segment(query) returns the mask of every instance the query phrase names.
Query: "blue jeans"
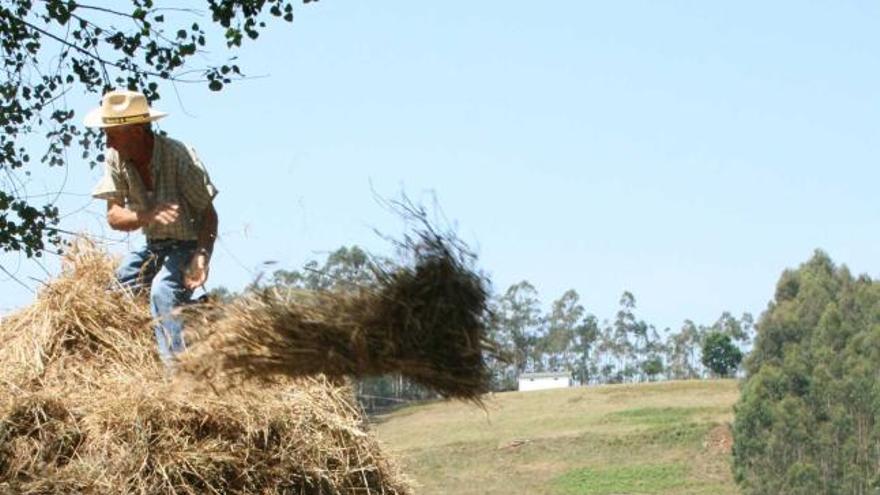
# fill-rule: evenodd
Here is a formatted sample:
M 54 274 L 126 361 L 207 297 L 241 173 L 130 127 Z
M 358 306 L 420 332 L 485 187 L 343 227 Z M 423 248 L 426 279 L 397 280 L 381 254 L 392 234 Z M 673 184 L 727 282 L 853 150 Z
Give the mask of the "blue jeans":
M 173 309 L 189 302 L 193 291 L 185 288 L 183 281 L 186 269 L 197 247 L 195 241 L 161 240 L 163 241 L 148 241 L 145 247 L 131 253 L 124 258 L 116 273 L 118 281 L 125 287 L 137 292 L 144 290 L 149 286 L 151 314 L 156 322 L 154 329 L 160 358 L 169 367 L 173 367 L 174 357 L 185 349 L 183 334 L 183 321 L 179 316 L 173 314 Z

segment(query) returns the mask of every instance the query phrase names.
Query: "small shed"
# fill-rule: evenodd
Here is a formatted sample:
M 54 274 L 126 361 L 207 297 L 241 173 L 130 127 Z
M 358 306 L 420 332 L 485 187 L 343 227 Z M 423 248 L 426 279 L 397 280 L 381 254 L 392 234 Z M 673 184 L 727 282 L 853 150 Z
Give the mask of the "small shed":
M 518 381 L 518 390 L 523 391 L 542 390 L 560 388 L 567 388 L 571 386 L 571 377 L 570 372 L 541 372 L 537 373 L 524 373 L 519 376 Z

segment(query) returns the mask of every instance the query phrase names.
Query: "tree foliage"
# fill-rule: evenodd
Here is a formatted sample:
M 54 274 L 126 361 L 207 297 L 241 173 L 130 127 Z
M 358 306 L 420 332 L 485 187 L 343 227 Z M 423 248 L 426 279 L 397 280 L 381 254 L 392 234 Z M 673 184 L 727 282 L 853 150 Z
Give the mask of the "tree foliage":
M 642 382 L 664 379 L 685 379 L 702 378 L 708 374 L 702 361 L 705 336 L 716 332 L 730 345 L 723 350 L 725 360 L 738 355 L 721 374 L 725 375 L 738 366 L 742 355 L 741 346 L 749 345 L 753 328 L 751 315 L 746 313 L 739 319 L 725 311 L 712 325 L 697 325 L 688 319 L 678 333 L 667 329 L 661 330 L 636 316 L 636 297 L 626 290 L 620 297 L 619 308 L 613 320 L 600 320 L 585 309 L 576 290 L 570 289 L 550 304 L 547 312 L 543 314 L 538 291 L 527 281 L 520 281 L 494 300 L 494 338 L 505 345 L 514 359 L 513 365 L 501 364 L 495 371 L 497 390 L 507 390 L 515 388 L 518 375 L 524 372 L 569 371 L 577 384 Z
M 797 269 L 785 271 L 778 282 L 774 299 L 760 319 L 754 350 L 746 361 L 747 374 L 734 422 L 734 466 L 736 478 L 746 494 L 867 494 L 880 492 L 880 452 L 877 448 L 880 443 L 880 382 L 877 375 L 880 362 L 880 284 L 866 276 L 854 278 L 846 268 L 836 266 L 824 252 L 817 251 L 811 259 Z
M 692 320 L 686 320 L 678 332 L 669 336 L 667 346 L 668 364 L 670 377 L 674 379 L 691 379 L 700 377 L 699 368 L 700 363 L 696 358 L 697 352 L 701 349 L 703 336 L 700 328 Z
M 571 288 L 552 304 L 551 310 L 546 319 L 546 333 L 542 347 L 548 355 L 547 365 L 550 369 L 571 368 L 574 363 L 574 344 L 579 332 L 578 328 L 584 318 L 585 308 L 580 304 L 578 293 Z
M 522 281 L 511 286 L 500 299 L 498 306 L 497 324 L 504 330 L 505 336 L 501 343 L 506 343 L 513 357 L 514 372 L 518 374 L 528 370 L 530 362 L 534 365 L 536 354 L 536 345 L 541 326 L 544 320 L 541 315 L 537 290 L 527 281 Z
M 726 377 L 732 374 L 739 366 L 743 358 L 743 354 L 741 350 L 734 345 L 730 336 L 719 331 L 714 331 L 705 336 L 703 341 L 702 352 L 702 363 L 717 376 L 722 377 Z
M 34 159 L 31 155 L 34 141 L 41 142 L 39 162 L 49 167 L 66 165 L 69 148 L 78 147 L 82 159 L 93 165 L 102 159 L 103 139 L 101 133 L 79 128 L 79 112 L 66 106 L 66 95 L 73 90 L 95 95 L 95 102 L 101 93 L 116 86 L 143 91 L 151 102 L 160 98 L 160 83 L 202 83 L 215 92 L 243 74 L 231 57 L 213 65 L 198 66 L 194 61 L 203 59 L 213 30 L 207 27 L 219 28 L 227 48 L 238 48 L 247 40 L 257 39 L 271 17 L 291 23 L 293 19 L 293 2 L 289 0 L 203 0 L 210 14 L 208 23 L 196 10 L 160 6 L 152 0 L 128 0 L 111 3 L 113 8 L 70 0 L 0 0 L 0 47 L 3 57 L 3 70 L 0 76 L 0 205 L 0 250 L 23 251 L 28 256 L 39 256 L 48 244 L 57 244 L 59 212 L 52 202 L 33 204 L 16 172 L 28 173 Z
M 367 286 L 376 283 L 376 268 L 388 260 L 371 257 L 368 253 L 358 246 L 347 247 L 343 246 L 328 254 L 323 264 L 315 260 L 309 260 L 300 270 L 288 270 L 280 269 L 273 272 L 270 281 L 270 286 L 296 288 L 314 290 L 343 289 L 355 288 L 359 286 Z

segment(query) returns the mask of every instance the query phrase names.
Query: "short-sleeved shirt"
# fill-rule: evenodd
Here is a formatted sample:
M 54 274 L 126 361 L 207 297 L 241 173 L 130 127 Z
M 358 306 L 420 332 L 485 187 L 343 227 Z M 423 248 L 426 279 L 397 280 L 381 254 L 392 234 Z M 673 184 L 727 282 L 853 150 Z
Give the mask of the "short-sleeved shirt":
M 147 240 L 197 240 L 203 214 L 218 192 L 211 182 L 206 170 L 193 149 L 176 140 L 160 135 L 155 135 L 152 158 L 150 167 L 153 181 L 153 191 L 147 190 L 135 166 L 127 160 L 121 160 L 115 149 L 108 148 L 105 154 L 105 170 L 104 175 L 93 191 L 92 196 L 99 199 L 116 200 L 132 211 L 147 211 L 159 203 L 175 203 L 179 205 L 179 215 L 176 221 L 167 225 L 153 223 L 143 228 Z

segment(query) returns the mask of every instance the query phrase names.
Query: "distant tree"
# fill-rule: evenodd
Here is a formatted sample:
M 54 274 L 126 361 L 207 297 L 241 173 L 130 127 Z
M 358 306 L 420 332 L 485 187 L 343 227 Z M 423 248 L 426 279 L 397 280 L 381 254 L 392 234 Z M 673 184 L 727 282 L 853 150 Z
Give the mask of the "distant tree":
M 616 370 L 614 364 L 609 363 L 601 366 L 600 371 L 603 383 L 618 383 L 622 381 L 622 377 Z
M 545 319 L 547 332 L 542 349 L 548 354 L 549 366 L 552 370 L 571 370 L 574 366 L 573 354 L 575 349 L 578 326 L 586 310 L 579 302 L 579 294 L 571 288 L 563 294 L 558 300 L 554 301 L 550 312 Z
M 669 376 L 674 379 L 691 379 L 700 377 L 699 363 L 696 357 L 702 345 L 702 336 L 698 327 L 690 320 L 686 320 L 678 333 L 668 334 L 665 349 L 667 359 Z
M 540 306 L 537 290 L 527 281 L 522 281 L 510 287 L 500 299 L 498 313 L 498 323 L 509 336 L 509 340 L 512 344 L 513 361 L 518 374 L 526 371 L 530 358 L 534 358 L 534 349 L 538 330 L 542 322 Z
M 880 356 L 880 283 L 866 276 L 853 277 L 847 268 L 836 266 L 825 252 L 817 251 L 811 259 L 794 270 L 786 270 L 779 279 L 774 298 L 759 319 L 754 347 L 745 364 L 746 374 L 740 399 L 735 409 L 733 459 L 735 477 L 745 495 L 770 494 L 875 494 L 880 488 L 880 449 L 880 381 L 877 376 Z
M 636 377 L 640 374 L 640 367 L 633 362 L 631 362 L 620 372 L 622 377 L 621 383 L 627 383 L 634 382 Z
M 728 376 L 736 370 L 743 359 L 743 355 L 739 348 L 734 345 L 730 336 L 720 332 L 710 332 L 704 339 L 702 350 L 702 363 L 717 376 L 724 377 Z
M 599 371 L 600 381 L 603 383 L 608 383 L 616 369 L 619 363 L 617 345 L 614 334 L 614 325 L 605 319 L 600 327 L 600 330 L 593 359 L 595 366 Z
M 516 390 L 517 386 L 517 372 L 515 363 L 493 358 L 493 356 L 487 356 L 487 364 L 491 373 L 490 390 L 497 392 L 501 391 Z M 489 302 L 489 314 L 490 318 L 489 327 L 490 338 L 498 343 L 500 347 L 512 355 L 514 347 L 511 334 L 504 325 L 501 317 L 500 300 L 499 295 L 493 294 Z
M 91 93 L 96 103 L 102 92 L 112 87 L 124 87 L 143 91 L 150 102 L 159 98 L 159 83 L 202 83 L 215 92 L 242 74 L 240 68 L 227 57 L 220 63 L 202 66 L 210 39 L 218 35 L 230 50 L 258 37 L 271 17 L 293 21 L 293 3 L 288 0 L 209 0 L 202 3 L 210 14 L 207 22 L 193 9 L 159 7 L 151 0 L 120 0 L 113 2 L 82 3 L 72 0 L 4 0 L 0 5 L 0 40 L 4 69 L 0 78 L 0 165 L 0 251 L 22 251 L 28 256 L 39 256 L 48 245 L 58 245 L 60 238 L 57 226 L 61 213 L 51 201 L 41 204 L 22 189 L 22 180 L 14 175 L 17 170 L 30 174 L 34 151 L 44 167 L 65 166 L 69 148 L 76 146 L 82 159 L 94 164 L 102 160 L 103 135 L 95 130 L 81 130 L 76 110 L 67 106 L 66 94 Z
M 643 321 L 635 321 L 630 329 L 630 332 L 633 337 L 632 348 L 632 358 L 641 371 L 647 352 L 649 337 L 649 333 L 650 329 L 648 324 Z M 640 375 L 639 381 L 641 381 L 642 376 Z
M 273 286 L 278 286 L 316 290 L 341 289 L 354 288 L 360 286 L 368 286 L 376 282 L 376 269 L 384 260 L 372 257 L 368 253 L 358 246 L 347 247 L 343 246 L 330 253 L 322 264 L 314 260 L 307 261 L 302 268 L 290 271 L 282 269 L 273 272 L 270 282 Z
M 619 300 L 620 308 L 617 313 L 614 323 L 614 327 L 613 340 L 614 344 L 613 351 L 616 355 L 618 359 L 618 367 L 624 374 L 628 378 L 634 374 L 630 371 L 632 368 L 630 361 L 634 358 L 634 346 L 629 336 L 638 332 L 637 326 L 638 324 L 633 313 L 635 306 L 635 298 L 630 292 L 625 291 Z
M 731 313 L 725 311 L 711 327 L 710 331 L 717 332 L 730 336 L 733 341 L 742 344 L 747 344 L 751 339 L 751 330 L 753 323 L 753 319 L 750 313 L 744 313 L 740 319 L 735 318 Z
M 744 342 L 749 343 L 753 342 L 755 329 L 754 318 L 752 314 L 748 312 L 744 312 L 740 319 L 743 330 L 746 335 Z
M 664 371 L 664 367 L 662 358 L 658 356 L 652 356 L 644 361 L 642 364 L 642 370 L 648 378 L 649 381 L 653 381 Z
M 592 354 L 596 343 L 599 339 L 601 334 L 597 318 L 591 314 L 587 314 L 575 329 L 576 339 L 576 352 L 578 356 L 578 363 L 575 369 L 574 376 L 579 383 L 584 385 L 588 384 L 598 368 L 592 361 Z
M 660 338 L 654 326 L 636 318 L 635 314 L 636 302 L 634 295 L 626 290 L 619 300 L 620 308 L 617 313 L 614 323 L 614 332 L 615 350 L 618 355 L 620 368 L 626 380 L 633 381 L 645 379 L 642 366 L 645 361 L 658 355 L 661 349 Z
M 646 329 L 644 333 L 643 342 L 640 351 L 642 356 L 641 367 L 642 374 L 650 381 L 656 380 L 659 375 L 665 371 L 663 356 L 666 352 L 665 345 L 662 340 L 654 325 L 646 325 Z M 669 333 L 668 327 L 664 332 Z

